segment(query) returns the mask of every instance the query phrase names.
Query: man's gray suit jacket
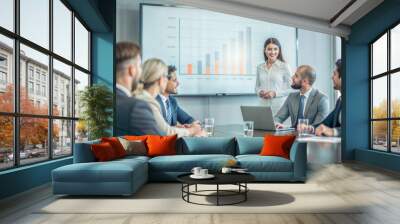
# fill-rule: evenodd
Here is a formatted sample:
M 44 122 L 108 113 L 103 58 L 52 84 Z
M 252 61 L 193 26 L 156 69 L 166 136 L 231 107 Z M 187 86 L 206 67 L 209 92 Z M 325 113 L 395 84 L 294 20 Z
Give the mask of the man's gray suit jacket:
M 117 104 L 116 111 L 117 113 L 116 136 L 133 135 L 166 135 L 166 133 L 159 128 L 154 118 L 153 113 L 147 102 L 131 97 L 127 96 L 124 92 L 117 88 L 116 89 Z
M 327 96 L 316 89 L 312 89 L 308 97 L 309 97 L 306 103 L 304 113 L 304 118 L 309 120 L 309 124 L 313 125 L 322 122 L 329 113 L 329 104 Z M 290 93 L 282 106 L 274 117 L 276 122 L 283 123 L 290 115 L 291 121 L 291 126 L 294 127 L 298 118 L 298 113 L 300 101 L 300 92 L 293 92 L 295 93 Z

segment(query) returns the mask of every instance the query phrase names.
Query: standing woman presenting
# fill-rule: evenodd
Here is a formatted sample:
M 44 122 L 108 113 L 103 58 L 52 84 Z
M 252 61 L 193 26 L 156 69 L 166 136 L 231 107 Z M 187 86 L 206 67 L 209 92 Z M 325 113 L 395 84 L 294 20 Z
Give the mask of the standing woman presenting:
M 266 106 L 270 106 L 272 110 L 273 114 L 275 114 L 283 103 L 287 95 L 292 91 L 290 86 L 291 84 L 291 71 L 289 66 L 283 58 L 282 53 L 281 45 L 276 38 L 268 38 L 264 44 L 264 56 L 265 62 L 257 66 L 257 74 L 256 85 L 255 89 L 257 94 L 261 101 L 261 105 Z

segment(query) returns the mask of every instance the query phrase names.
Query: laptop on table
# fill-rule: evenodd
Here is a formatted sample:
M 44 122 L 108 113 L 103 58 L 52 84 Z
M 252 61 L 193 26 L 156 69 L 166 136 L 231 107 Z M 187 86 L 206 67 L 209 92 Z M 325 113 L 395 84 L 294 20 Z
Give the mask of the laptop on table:
M 260 106 L 241 106 L 241 110 L 244 122 L 245 121 L 253 121 L 254 123 L 254 128 L 255 130 L 276 131 L 291 131 L 296 129 L 290 127 L 286 127 L 278 129 L 276 128 L 274 119 L 272 111 L 270 107 Z

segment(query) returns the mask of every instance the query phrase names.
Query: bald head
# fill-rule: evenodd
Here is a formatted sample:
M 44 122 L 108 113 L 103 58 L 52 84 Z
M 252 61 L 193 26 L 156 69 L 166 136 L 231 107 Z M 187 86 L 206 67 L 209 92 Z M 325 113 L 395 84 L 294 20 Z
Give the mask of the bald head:
M 294 89 L 299 89 L 302 91 L 307 91 L 312 86 L 316 79 L 316 75 L 315 71 L 311 66 L 307 65 L 302 65 L 298 67 L 295 73 L 292 77 L 292 83 L 291 87 Z
M 312 86 L 316 79 L 316 74 L 315 69 L 308 65 L 302 65 L 298 67 L 298 71 L 301 79 L 304 80 L 305 78 L 308 82 L 310 86 Z

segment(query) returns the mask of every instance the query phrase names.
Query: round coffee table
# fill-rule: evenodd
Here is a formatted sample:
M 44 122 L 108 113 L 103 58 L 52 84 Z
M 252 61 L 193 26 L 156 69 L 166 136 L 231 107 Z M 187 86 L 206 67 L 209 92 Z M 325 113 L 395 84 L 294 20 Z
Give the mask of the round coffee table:
M 225 174 L 219 173 L 213 174 L 215 177 L 211 179 L 194 179 L 190 177 L 191 173 L 187 174 L 178 175 L 177 180 L 182 183 L 182 199 L 189 203 L 201 205 L 215 205 L 219 206 L 236 204 L 247 201 L 247 193 L 249 190 L 246 184 L 255 180 L 255 178 L 253 175 L 246 173 L 233 173 Z M 190 200 L 190 196 L 216 197 L 216 204 L 207 204 L 197 203 Z M 231 197 L 234 196 L 241 196 L 239 200 L 229 203 L 221 203 L 221 197 Z M 216 185 L 216 190 L 198 190 L 197 185 Z M 237 190 L 228 190 L 220 189 L 220 185 L 234 185 L 238 186 Z M 190 186 L 194 186 L 192 185 L 196 186 L 194 191 L 190 191 Z M 214 192 L 216 194 L 205 194 L 210 192 Z

